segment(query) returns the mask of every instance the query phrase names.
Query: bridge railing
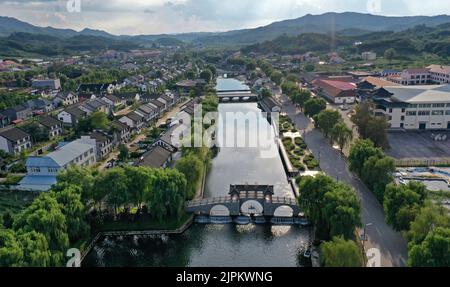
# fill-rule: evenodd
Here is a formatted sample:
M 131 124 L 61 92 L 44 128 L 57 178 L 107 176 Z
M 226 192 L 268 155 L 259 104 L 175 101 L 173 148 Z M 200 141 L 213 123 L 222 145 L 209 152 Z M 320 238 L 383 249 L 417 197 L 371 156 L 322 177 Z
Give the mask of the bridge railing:
M 215 197 L 217 198 L 212 198 L 200 200 L 196 200 L 190 201 L 186 203 L 186 207 L 194 207 L 206 205 L 212 205 L 219 204 L 232 203 L 233 201 L 231 197 Z M 272 199 L 271 203 L 278 204 L 294 205 L 298 205 L 296 200 L 292 198 L 286 197 L 272 197 Z M 252 198 L 253 197 L 248 197 L 246 198 L 241 198 L 241 200 L 244 199 L 244 200 L 249 199 L 247 200 L 256 199 L 262 199 L 258 197 Z
M 206 205 L 216 204 L 227 203 L 231 203 L 232 201 L 233 200 L 229 197 L 215 197 L 217 198 L 212 198 L 200 200 L 195 200 L 187 202 L 186 205 L 188 207 L 192 207 Z
M 287 197 L 272 197 L 272 203 L 279 204 L 296 205 L 298 205 L 297 201 L 295 199 Z

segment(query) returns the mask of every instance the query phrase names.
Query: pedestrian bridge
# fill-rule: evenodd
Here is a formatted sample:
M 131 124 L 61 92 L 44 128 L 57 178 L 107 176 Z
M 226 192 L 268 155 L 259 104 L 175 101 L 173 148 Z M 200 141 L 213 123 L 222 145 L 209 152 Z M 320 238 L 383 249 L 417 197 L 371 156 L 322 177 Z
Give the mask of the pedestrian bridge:
M 278 197 L 274 196 L 274 191 L 273 186 L 263 185 L 231 185 L 230 188 L 229 196 L 190 201 L 186 203 L 186 211 L 198 215 L 221 216 L 238 216 L 243 215 L 277 217 L 298 217 L 301 211 L 295 199 L 288 197 Z

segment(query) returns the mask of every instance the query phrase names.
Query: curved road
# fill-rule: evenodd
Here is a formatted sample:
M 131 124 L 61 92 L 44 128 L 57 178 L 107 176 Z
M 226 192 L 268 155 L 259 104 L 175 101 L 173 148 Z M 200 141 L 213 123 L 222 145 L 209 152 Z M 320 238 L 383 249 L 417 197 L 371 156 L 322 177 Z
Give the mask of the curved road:
M 381 267 L 401 267 L 406 265 L 407 257 L 407 243 L 399 232 L 394 231 L 385 221 L 383 208 L 374 196 L 360 180 L 349 171 L 348 162 L 343 158 L 339 152 L 332 148 L 328 141 L 320 131 L 316 130 L 308 118 L 302 113 L 284 96 L 278 94 L 277 97 L 283 106 L 283 112 L 287 114 L 295 123 L 298 130 L 305 131 L 304 139 L 312 153 L 319 159 L 321 168 L 326 174 L 350 185 L 358 191 L 362 206 L 362 221 L 364 225 L 373 224 L 367 228 L 368 241 L 365 244 L 366 250 L 373 248 L 379 249 L 381 253 Z

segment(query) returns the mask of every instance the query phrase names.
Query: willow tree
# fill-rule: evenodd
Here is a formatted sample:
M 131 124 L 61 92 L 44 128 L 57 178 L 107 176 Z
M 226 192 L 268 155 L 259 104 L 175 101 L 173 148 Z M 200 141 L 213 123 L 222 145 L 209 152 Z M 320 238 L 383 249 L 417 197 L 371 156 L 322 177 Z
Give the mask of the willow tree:
M 151 185 L 151 193 L 149 193 L 146 199 L 146 203 L 150 213 L 160 221 L 167 217 L 174 217 L 181 218 L 184 213 L 184 203 L 187 197 L 187 192 L 186 187 L 187 183 L 185 177 L 181 172 L 171 169 L 158 169 L 153 171 L 155 172 Z

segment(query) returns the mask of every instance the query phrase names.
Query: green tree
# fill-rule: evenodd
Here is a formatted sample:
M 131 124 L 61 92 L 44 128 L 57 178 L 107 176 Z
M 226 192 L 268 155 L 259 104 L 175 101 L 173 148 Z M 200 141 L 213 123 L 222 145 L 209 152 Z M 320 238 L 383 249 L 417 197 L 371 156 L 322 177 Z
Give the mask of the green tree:
M 8 229 L 0 229 L 0 267 L 20 267 L 24 256 L 22 248 L 16 237 L 16 233 L 12 230 Z
M 129 156 L 129 150 L 126 145 L 122 144 L 119 147 L 119 153 L 118 157 L 119 161 L 124 162 L 128 160 Z
M 450 228 L 446 228 L 438 227 L 430 232 L 425 239 L 421 244 L 415 245 L 411 248 L 408 255 L 409 255 L 408 265 L 412 267 L 450 267 Z
M 127 203 L 129 199 L 128 196 L 127 178 L 124 170 L 120 168 L 114 168 L 101 173 L 95 178 L 94 187 L 95 192 L 95 196 L 96 201 L 101 201 L 107 194 L 107 200 L 108 204 L 114 207 L 114 212 L 117 214 L 119 207 Z
M 323 214 L 328 224 L 329 234 L 330 237 L 337 236 L 342 236 L 347 239 L 350 239 L 354 237 L 355 228 L 361 226 L 361 220 L 360 215 L 361 211 L 361 207 L 355 191 L 348 186 L 340 183 L 336 183 L 332 191 L 327 192 L 324 197 Z
M 326 109 L 326 101 L 320 98 L 312 98 L 305 102 L 304 112 L 306 116 L 313 117 L 318 114 L 322 111 Z
M 86 216 L 86 210 L 84 205 L 81 199 L 81 191 L 79 186 L 73 185 L 67 187 L 61 191 L 53 191 L 51 195 L 57 200 L 61 207 L 61 210 L 64 215 L 66 219 L 67 231 L 70 241 L 74 242 L 87 236 L 89 232 L 89 227 L 86 221 L 85 214 Z
M 387 185 L 384 194 L 384 209 L 386 216 L 386 221 L 399 231 L 409 229 L 409 225 L 415 218 L 420 209 L 424 204 L 426 197 L 426 188 L 423 184 L 416 182 L 411 182 L 407 185 L 397 185 L 393 183 Z
M 281 72 L 277 71 L 276 71 L 272 73 L 271 72 L 270 78 L 275 84 L 279 86 L 280 85 L 282 84 L 283 78 L 283 74 Z
M 384 194 L 386 186 L 393 181 L 393 173 L 396 171 L 395 162 L 393 159 L 388 157 L 384 157 L 380 158 L 376 156 L 372 156 L 364 164 L 363 169 L 361 173 L 361 178 L 365 183 L 374 193 L 379 201 L 382 203 L 384 199 Z
M 294 103 L 298 105 L 301 109 L 304 109 L 306 102 L 311 99 L 311 92 L 305 89 L 295 89 L 293 93 L 291 98 Z
M 35 231 L 45 236 L 52 254 L 52 266 L 60 266 L 64 257 L 64 253 L 67 249 L 69 245 L 69 239 L 67 231 L 66 219 L 57 200 L 48 193 L 44 193 L 35 198 L 32 204 L 18 215 L 13 225 L 14 230 L 19 230 L 25 233 Z
M 52 187 L 52 190 L 58 191 L 70 186 L 80 186 L 81 196 L 84 204 L 86 204 L 91 200 L 95 200 L 94 192 L 93 188 L 95 176 L 98 173 L 91 168 L 75 166 L 72 166 L 67 169 L 61 171 L 57 176 L 57 181 L 56 185 Z
M 316 126 L 321 129 L 321 130 L 327 138 L 329 137 L 333 128 L 338 122 L 342 121 L 342 117 L 338 111 L 332 110 L 324 110 L 319 113 L 315 118 L 316 122 Z
M 95 112 L 90 115 L 90 122 L 92 129 L 99 130 L 103 130 L 107 131 L 109 129 L 110 125 L 110 121 L 105 113 L 98 111 L 99 112 Z
M 361 252 L 356 243 L 350 240 L 346 240 L 340 237 L 334 237 L 331 242 L 326 242 L 321 245 L 321 256 L 322 266 L 327 267 L 362 267 L 363 263 Z
M 264 87 L 261 91 L 261 97 L 263 98 L 267 98 L 272 96 L 272 95 L 271 91 L 265 88 Z
M 126 167 L 124 169 L 127 180 L 128 197 L 131 202 L 140 209 L 145 200 L 146 196 L 152 192 L 151 187 L 152 180 L 153 176 L 153 170 L 148 168 L 140 167 Z
M 322 175 L 318 175 L 315 177 L 303 177 L 299 185 L 300 195 L 299 200 L 299 204 L 304 211 L 306 215 L 316 228 L 316 234 L 318 238 L 328 239 L 334 236 L 345 236 L 347 239 L 351 237 L 355 228 L 361 224 L 360 213 L 360 204 L 354 191 L 346 185 L 336 182 L 328 176 Z
M 208 83 L 212 80 L 213 76 L 212 72 L 208 69 L 203 70 L 200 74 L 200 78 L 205 80 Z
M 313 72 L 315 70 L 315 66 L 312 64 L 307 64 L 304 68 L 305 71 L 308 72 Z
M 357 173 L 360 177 L 365 163 L 368 159 L 372 157 L 376 157 L 380 158 L 384 155 L 381 149 L 375 147 L 372 141 L 368 140 L 364 140 L 360 139 L 353 144 L 350 150 L 349 159 L 350 166 L 350 170 Z
M 202 177 L 203 169 L 203 165 L 201 161 L 197 157 L 193 155 L 189 155 L 184 157 L 177 161 L 175 168 L 182 173 L 185 177 L 187 181 L 188 198 L 192 199 L 196 192 L 199 182 Z
M 392 62 L 396 55 L 396 50 L 393 48 L 389 48 L 391 49 L 387 49 L 384 54 L 385 59 L 388 60 L 390 65 L 392 64 Z
M 152 182 L 151 189 L 152 191 L 146 199 L 147 206 L 151 214 L 161 221 L 165 218 L 170 217 L 176 217 L 181 218 L 184 210 L 184 204 L 186 197 L 186 180 L 183 174 L 175 170 L 169 169 L 164 170 L 160 169 L 156 169 L 154 179 Z
M 48 267 L 52 266 L 52 254 L 49 247 L 46 237 L 42 234 L 33 231 L 25 233 L 19 233 L 18 240 L 23 251 L 24 256 L 22 261 L 21 266 L 26 267 Z
M 352 130 L 350 128 L 349 129 L 345 123 L 340 122 L 340 123 L 335 124 L 331 131 L 330 132 L 331 140 L 338 145 L 341 151 L 342 152 L 346 145 L 352 140 L 353 136 Z
M 381 147 L 385 149 L 389 148 L 389 144 L 387 134 L 387 130 L 390 126 L 388 122 L 386 117 L 381 117 L 374 116 L 373 112 L 375 108 L 374 104 L 370 102 L 363 102 L 356 107 L 354 116 L 352 118 L 353 123 L 357 126 L 358 132 L 360 136 L 364 139 L 370 139 L 377 147 Z
M 436 205 L 431 203 L 427 203 L 424 207 L 421 208 L 414 221 L 410 224 L 410 228 L 407 234 L 408 241 L 412 244 L 420 244 L 432 230 L 438 227 L 450 228 L 450 218 L 448 215 L 448 211 L 444 206 Z

